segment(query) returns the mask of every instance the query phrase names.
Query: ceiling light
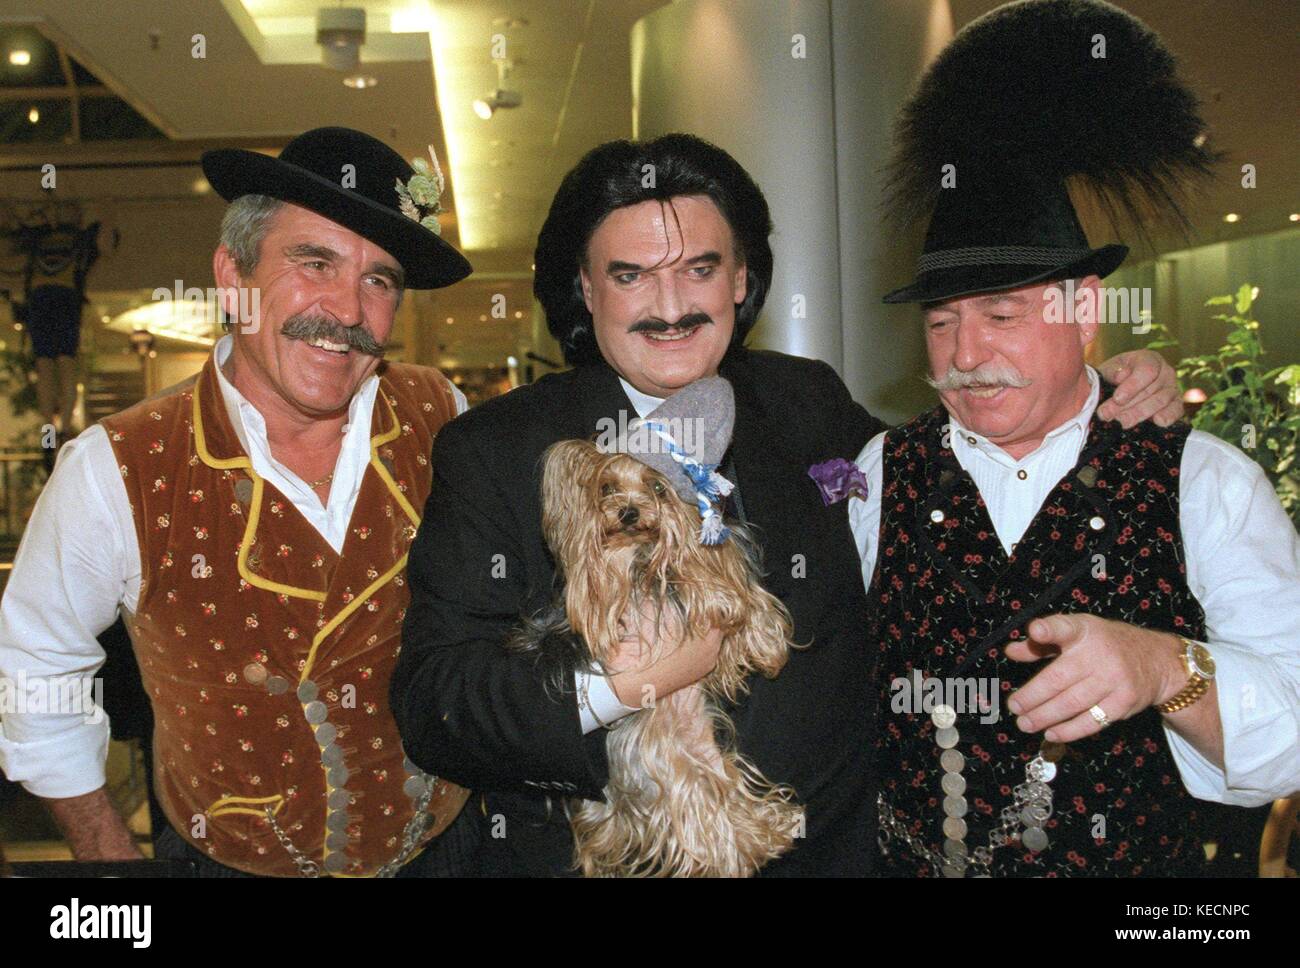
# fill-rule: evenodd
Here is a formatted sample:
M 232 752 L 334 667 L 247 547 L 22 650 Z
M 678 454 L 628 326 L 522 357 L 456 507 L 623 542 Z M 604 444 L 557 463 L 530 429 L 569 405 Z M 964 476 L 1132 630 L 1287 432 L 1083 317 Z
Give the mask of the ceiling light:
M 489 120 L 498 109 L 512 109 L 520 107 L 522 103 L 522 96 L 520 92 L 506 88 L 506 82 L 513 65 L 509 60 L 497 60 L 498 81 L 496 89 L 483 98 L 476 99 L 473 103 L 473 110 L 482 120 Z
M 497 109 L 512 109 L 521 106 L 522 100 L 521 94 L 517 91 L 498 89 L 485 97 L 477 99 L 473 102 L 473 108 L 478 117 L 484 120 L 490 119 Z
M 1289 220 L 1292 222 L 1300 222 L 1300 213 L 1291 213 L 1289 216 Z
M 344 85 L 350 88 L 360 90 L 374 87 L 378 85 L 378 80 L 373 76 L 359 73 L 345 77 L 343 80 Z
M 29 51 L 25 49 L 14 49 L 9 52 L 8 59 L 10 64 L 16 66 L 25 66 L 31 63 L 31 55 Z
M 1234 223 L 1240 220 L 1239 214 L 1235 213 L 1229 213 L 1224 216 L 1224 221 L 1228 223 Z
M 37 107 L 34 106 L 30 108 L 27 116 L 30 123 L 37 124 L 40 118 L 40 113 Z
M 343 72 L 354 72 L 360 62 L 359 48 L 366 40 L 366 14 L 363 8 L 321 8 L 317 14 L 316 41 L 322 48 L 322 62 L 326 67 Z
M 190 188 L 198 195 L 207 195 L 211 190 L 211 186 L 208 182 L 205 177 L 200 176 L 193 181 Z

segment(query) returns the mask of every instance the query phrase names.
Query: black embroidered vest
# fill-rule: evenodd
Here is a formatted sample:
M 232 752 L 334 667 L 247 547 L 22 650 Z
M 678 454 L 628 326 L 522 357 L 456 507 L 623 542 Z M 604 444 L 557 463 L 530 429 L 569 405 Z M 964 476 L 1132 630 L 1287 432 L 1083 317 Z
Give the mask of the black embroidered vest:
M 871 588 L 881 714 L 876 766 L 888 810 L 930 849 L 940 854 L 944 842 L 940 755 L 931 718 L 916 702 L 905 712 L 900 679 L 996 680 L 998 719 L 959 709 L 957 750 L 965 757 L 967 847 L 984 847 L 1042 741 L 1041 733 L 1021 733 L 1005 699 L 1045 666 L 1009 660 L 1001 649 L 1022 636 L 1031 618 L 1052 613 L 1084 613 L 1204 640 L 1204 611 L 1188 589 L 1179 523 L 1179 467 L 1189 428 L 1145 423 L 1130 432 L 1094 416 L 1079 462 L 1052 490 L 1008 559 L 977 488 L 945 442 L 949 414 L 940 407 L 889 433 L 885 441 L 879 554 Z M 1151 709 L 1069 746 L 1052 782 L 1054 814 L 1044 827 L 1050 844 L 1035 854 L 1016 843 L 993 850 L 992 876 L 1168 876 L 1185 873 L 1205 859 L 1191 829 L 1195 803 L 1182 785 L 1157 712 Z M 888 876 L 929 876 L 937 873 L 909 847 L 895 838 L 882 867 Z

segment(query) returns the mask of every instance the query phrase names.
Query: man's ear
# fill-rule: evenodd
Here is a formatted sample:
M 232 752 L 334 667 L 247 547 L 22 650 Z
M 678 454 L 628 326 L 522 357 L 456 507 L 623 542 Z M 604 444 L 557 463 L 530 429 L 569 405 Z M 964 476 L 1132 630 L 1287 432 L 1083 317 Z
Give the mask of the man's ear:
M 589 313 L 593 312 L 592 307 L 592 286 L 590 277 L 586 266 L 579 266 L 580 278 L 580 283 L 585 303 Z
M 748 276 L 746 264 L 740 263 L 737 268 L 733 280 L 733 302 L 738 305 L 744 302 L 747 292 L 747 278 Z
M 1075 288 L 1075 299 L 1074 314 L 1081 346 L 1085 348 L 1095 340 L 1099 329 L 1101 314 L 1104 307 L 1104 295 L 1101 290 L 1100 279 L 1097 275 L 1090 275 L 1079 280 Z M 1082 303 L 1078 294 L 1087 292 Z
M 239 320 L 239 290 L 241 279 L 233 258 L 226 245 L 222 244 L 217 247 L 213 257 L 213 274 L 218 288 L 221 307 L 229 319 Z

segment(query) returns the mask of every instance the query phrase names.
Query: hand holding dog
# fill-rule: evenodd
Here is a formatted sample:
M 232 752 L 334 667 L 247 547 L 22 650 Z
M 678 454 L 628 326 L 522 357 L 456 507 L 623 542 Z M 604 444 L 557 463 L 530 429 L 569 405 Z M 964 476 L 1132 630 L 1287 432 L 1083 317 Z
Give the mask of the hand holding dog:
M 656 697 L 663 698 L 706 677 L 717 665 L 723 632 L 713 627 L 705 636 L 682 639 L 681 626 L 669 616 L 649 614 L 643 610 L 639 615 L 629 615 L 623 626 L 627 630 L 607 668 L 611 674 L 610 682 L 618 698 L 624 705 L 636 708 L 652 705 Z M 655 649 L 656 642 L 668 637 L 679 643 L 668 650 Z M 648 660 L 657 650 L 660 654 L 657 662 Z

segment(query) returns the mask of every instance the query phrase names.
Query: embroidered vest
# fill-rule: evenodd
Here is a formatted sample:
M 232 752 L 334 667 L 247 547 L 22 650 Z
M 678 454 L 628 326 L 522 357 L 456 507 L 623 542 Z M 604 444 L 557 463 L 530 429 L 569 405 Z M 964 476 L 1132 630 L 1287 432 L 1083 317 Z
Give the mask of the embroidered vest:
M 428 456 L 436 431 L 456 413 L 448 382 L 434 369 L 389 363 L 383 368 L 372 414 L 370 454 L 341 555 L 336 552 L 280 491 L 257 475 L 233 431 L 211 357 L 194 380 L 166 396 L 144 402 L 103 420 L 126 486 L 140 549 L 142 577 L 137 611 L 125 617 L 155 716 L 156 795 L 176 831 L 219 863 L 257 875 L 294 876 L 313 864 L 320 873 L 365 876 L 400 856 L 408 833 L 426 840 L 449 825 L 465 801 L 466 791 L 426 776 L 405 758 L 387 700 L 409 593 L 405 585 L 406 555 L 432 482 Z M 432 829 L 407 828 L 420 798 L 427 798 Z M 296 863 L 281 837 L 301 856 Z
M 1187 586 L 1179 519 L 1178 469 L 1189 428 L 1183 425 L 1163 429 L 1146 422 L 1131 432 L 1093 418 L 1079 462 L 1053 489 L 1008 558 L 974 482 L 943 442 L 949 415 L 940 407 L 889 433 L 884 446 L 880 551 L 871 590 L 882 720 L 877 739 L 877 766 L 887 807 L 912 835 L 941 855 L 944 841 L 941 752 L 928 711 L 904 695 L 918 680 L 939 679 L 968 697 L 981 681 L 997 689 L 997 720 L 977 709 L 957 712 L 958 750 L 965 757 L 967 848 L 984 847 L 1042 741 L 1041 733 L 1022 734 L 1006 706 L 1007 696 L 1044 668 L 1044 663 L 1019 663 L 1004 657 L 1003 646 L 1022 637 L 1031 618 L 1052 613 L 1085 613 L 1203 640 L 1205 614 Z M 1068 746 L 1052 784 L 1054 813 L 1044 826 L 1049 844 L 1036 854 L 1016 843 L 993 850 L 992 876 L 1166 876 L 1182 873 L 1204 859 L 1192 830 L 1195 802 L 1185 790 L 1166 742 L 1159 713 L 1151 709 Z M 928 876 L 938 873 L 897 838 L 889 846 L 883 868 L 893 876 Z

